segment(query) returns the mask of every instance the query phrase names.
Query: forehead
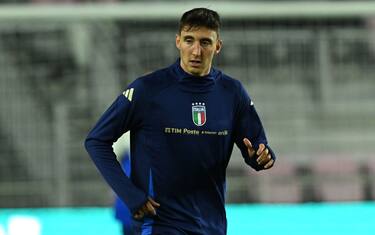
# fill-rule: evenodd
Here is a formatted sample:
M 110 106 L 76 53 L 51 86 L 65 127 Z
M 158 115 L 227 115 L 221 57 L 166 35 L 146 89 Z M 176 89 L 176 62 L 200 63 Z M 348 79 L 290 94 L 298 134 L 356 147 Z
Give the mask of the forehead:
M 194 27 L 186 26 L 184 27 L 183 27 L 180 33 L 182 37 L 189 36 L 191 36 L 195 38 L 211 38 L 212 40 L 216 40 L 218 36 L 216 31 L 202 26 L 203 27 Z

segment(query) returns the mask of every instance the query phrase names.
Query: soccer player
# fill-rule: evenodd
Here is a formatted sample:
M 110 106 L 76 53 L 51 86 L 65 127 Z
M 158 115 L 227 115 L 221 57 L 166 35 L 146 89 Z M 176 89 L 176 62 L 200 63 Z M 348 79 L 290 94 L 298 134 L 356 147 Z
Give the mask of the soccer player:
M 171 234 L 221 235 L 226 234 L 227 226 L 225 208 L 225 184 L 226 170 L 234 143 L 239 147 L 245 162 L 257 171 L 271 168 L 276 158 L 268 144 L 265 133 L 252 101 L 240 82 L 226 75 L 212 66 L 213 57 L 220 52 L 222 45 L 219 34 L 220 18 L 216 11 L 204 8 L 196 8 L 184 13 L 180 20 L 179 30 L 175 40 L 180 56 L 174 64 L 136 79 L 113 103 L 98 121 L 89 134 L 85 142 L 86 148 L 100 172 L 119 197 L 126 203 L 135 219 L 143 222 L 142 234 L 162 235 Z M 131 168 L 130 179 L 124 174 L 112 150 L 112 145 L 121 135 L 130 130 Z

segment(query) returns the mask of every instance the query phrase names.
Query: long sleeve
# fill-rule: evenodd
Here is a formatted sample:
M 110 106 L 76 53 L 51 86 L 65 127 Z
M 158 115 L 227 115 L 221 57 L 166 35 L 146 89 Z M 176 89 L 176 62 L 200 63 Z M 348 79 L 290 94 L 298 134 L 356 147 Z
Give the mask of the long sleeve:
M 256 170 L 258 171 L 264 168 L 258 165 L 255 159 L 251 159 L 249 158 L 247 149 L 243 142 L 243 138 L 248 138 L 252 143 L 254 148 L 257 150 L 260 144 L 264 144 L 270 150 L 271 156 L 275 161 L 276 156 L 268 144 L 265 132 L 263 126 L 252 101 L 247 93 L 244 88 L 240 84 L 239 91 L 239 101 L 237 107 L 237 116 L 235 124 L 235 140 L 236 144 L 239 148 L 246 163 Z
M 128 177 L 124 173 L 112 149 L 112 144 L 124 133 L 130 129 L 136 127 L 138 120 L 137 113 L 135 112 L 134 101 L 131 101 L 133 97 L 129 97 L 129 94 L 124 94 L 118 97 L 102 116 L 90 132 L 85 141 L 85 146 L 90 156 L 98 169 L 104 178 L 116 193 L 126 204 L 132 213 L 138 210 L 147 200 L 147 196 L 145 192 L 136 187 Z M 134 89 L 130 91 L 133 93 Z

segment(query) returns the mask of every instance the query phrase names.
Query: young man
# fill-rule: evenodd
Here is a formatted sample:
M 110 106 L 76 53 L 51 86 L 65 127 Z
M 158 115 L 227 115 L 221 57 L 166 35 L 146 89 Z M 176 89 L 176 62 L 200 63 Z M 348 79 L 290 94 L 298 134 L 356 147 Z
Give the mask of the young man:
M 213 57 L 221 51 L 222 43 L 219 37 L 220 18 L 216 12 L 205 8 L 196 8 L 184 13 L 180 21 L 179 33 L 176 37 L 176 45 L 180 52 L 180 58 L 170 66 L 137 79 L 120 95 L 103 115 L 87 137 L 85 144 L 86 148 L 97 167 L 112 188 L 127 205 L 135 219 L 143 221 L 142 234 L 174 234 L 219 235 L 226 234 L 225 193 L 225 174 L 234 143 L 239 147 L 246 163 L 256 170 L 268 169 L 274 164 L 275 156 L 269 146 L 260 120 L 255 110 L 253 103 L 240 83 L 212 67 Z M 131 138 L 131 175 L 130 180 L 125 176 L 112 150 L 112 143 L 129 129 Z

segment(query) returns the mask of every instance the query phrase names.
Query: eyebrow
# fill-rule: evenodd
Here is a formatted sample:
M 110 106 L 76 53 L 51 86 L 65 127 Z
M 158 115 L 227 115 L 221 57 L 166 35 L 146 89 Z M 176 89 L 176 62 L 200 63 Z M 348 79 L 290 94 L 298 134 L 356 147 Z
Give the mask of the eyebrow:
M 202 38 L 201 37 L 200 41 L 207 41 L 212 42 L 214 41 L 210 38 L 206 37 Z M 194 37 L 190 35 L 187 35 L 183 36 L 183 39 L 194 39 Z
M 210 38 L 203 38 L 199 40 L 202 41 L 207 41 L 211 43 L 214 41 Z
M 189 35 L 186 35 L 182 37 L 185 39 L 194 39 L 194 37 Z

